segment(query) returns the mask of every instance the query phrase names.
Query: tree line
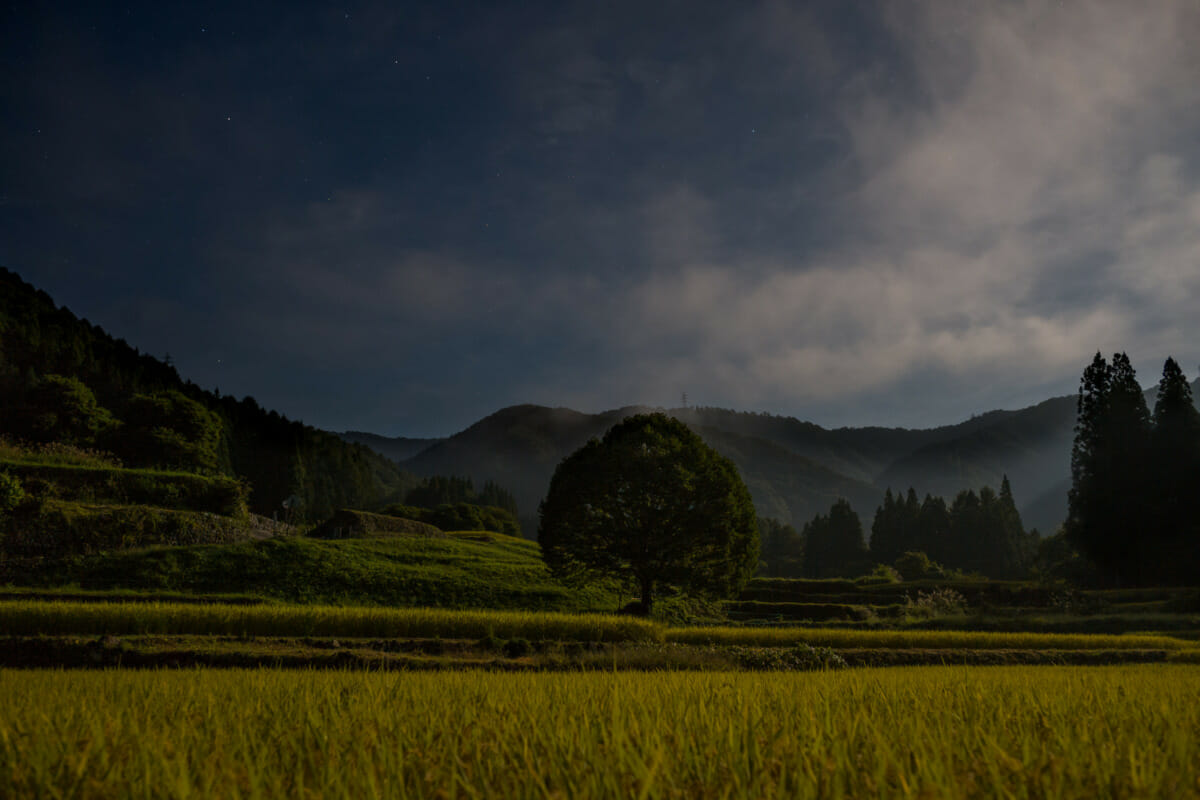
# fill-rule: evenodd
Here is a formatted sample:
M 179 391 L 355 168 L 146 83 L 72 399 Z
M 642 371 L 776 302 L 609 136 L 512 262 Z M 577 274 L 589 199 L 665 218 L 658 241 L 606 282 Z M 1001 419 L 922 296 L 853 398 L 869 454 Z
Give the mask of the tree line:
M 1200 581 L 1200 417 L 1183 371 L 1172 357 L 1165 361 L 1152 413 L 1128 355 L 1118 352 L 1108 362 L 1098 352 L 1081 377 L 1071 463 L 1072 479 L 1064 537 L 1094 568 L 1096 580 L 1113 585 L 1194 584 Z
M 999 578 L 1016 578 L 1025 575 L 1037 556 L 1039 534 L 1025 530 L 1006 475 L 998 493 L 987 485 L 978 490 L 962 490 L 948 506 L 944 498 L 927 494 L 923 501 L 911 486 L 906 494 L 894 494 L 889 487 L 874 516 L 868 543 L 861 520 L 847 500 L 838 499 L 827 514 L 818 514 L 797 533 L 793 527 L 772 519 L 759 520 L 763 551 L 760 573 L 766 576 L 822 578 L 851 576 L 868 573 L 873 564 L 893 565 L 909 553 L 921 553 L 944 568 Z

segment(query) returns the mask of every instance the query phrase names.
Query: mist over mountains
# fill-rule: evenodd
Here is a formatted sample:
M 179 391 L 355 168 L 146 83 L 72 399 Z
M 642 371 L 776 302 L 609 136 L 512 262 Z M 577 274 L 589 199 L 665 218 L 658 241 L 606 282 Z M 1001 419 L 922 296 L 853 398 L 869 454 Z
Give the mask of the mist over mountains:
M 988 485 L 996 488 L 1007 474 L 1026 528 L 1036 528 L 1044 535 L 1052 533 L 1065 518 L 1070 477 L 1070 457 L 1077 397 L 1063 395 L 1020 410 L 989 412 L 953 425 L 918 430 L 874 427 L 828 429 L 790 417 L 703 407 L 664 409 L 687 424 L 737 466 L 752 493 L 759 514 L 788 522 L 798 527 L 841 497 L 848 499 L 868 527 L 886 489 L 944 496 L 949 502 L 960 490 Z M 453 474 L 471 477 L 477 484 L 493 480 L 514 493 L 527 534 L 535 532 L 537 508 L 557 464 L 591 437 L 598 437 L 626 416 L 660 409 L 635 405 L 591 415 L 565 408 L 520 405 L 502 409 L 448 438 L 427 440 L 382 437 L 358 432 L 341 433 L 346 440 L 366 444 L 417 475 Z

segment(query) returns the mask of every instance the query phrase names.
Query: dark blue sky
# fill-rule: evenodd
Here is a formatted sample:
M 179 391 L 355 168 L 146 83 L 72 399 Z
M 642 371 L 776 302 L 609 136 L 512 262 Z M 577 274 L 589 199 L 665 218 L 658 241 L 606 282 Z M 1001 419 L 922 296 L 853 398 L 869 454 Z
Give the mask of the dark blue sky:
M 675 405 L 684 391 L 694 403 L 790 414 L 825 424 L 938 424 L 1071 391 L 1094 351 L 1128 350 L 1148 383 L 1169 353 L 1191 367 L 1200 357 L 1195 321 L 1200 291 L 1200 191 L 1195 143 L 1200 132 L 1200 9 L 1190 0 L 1151 2 L 849 3 L 823 2 L 192 4 L 33 4 L 0 10 L 0 261 L 73 310 L 149 353 L 170 354 L 184 376 L 324 427 L 407 435 L 446 435 L 507 404 L 530 402 L 595 410 L 630 404 Z

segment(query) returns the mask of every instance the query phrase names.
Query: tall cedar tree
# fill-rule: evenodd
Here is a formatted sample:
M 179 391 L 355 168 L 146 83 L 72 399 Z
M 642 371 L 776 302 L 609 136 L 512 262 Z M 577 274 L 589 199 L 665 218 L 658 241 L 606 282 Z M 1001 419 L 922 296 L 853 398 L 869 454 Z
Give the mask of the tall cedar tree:
M 1117 585 L 1141 583 L 1150 577 L 1147 567 L 1153 551 L 1145 536 L 1147 491 L 1149 487 L 1148 456 L 1151 422 L 1143 393 L 1128 357 L 1123 353 L 1115 354 L 1110 365 L 1098 353 L 1083 374 L 1077 407 L 1078 414 L 1072 456 L 1072 487 L 1069 494 L 1068 517 L 1064 529 L 1071 542 Z
M 558 465 L 540 509 L 539 539 L 544 560 L 555 573 L 568 577 L 598 574 L 632 579 L 640 591 L 641 611 L 649 614 L 656 585 L 668 584 L 720 598 L 736 595 L 757 568 L 760 550 L 757 520 L 750 494 L 732 462 L 717 453 L 681 422 L 661 413 L 632 416 L 609 430 L 602 440 L 593 439 Z
M 828 515 L 819 514 L 805 525 L 802 535 L 804 542 L 804 568 L 807 575 L 813 578 L 844 577 L 855 575 L 866 568 L 868 552 L 864 539 L 861 521 L 846 499 L 839 499 L 833 504 Z
M 1154 427 L 1150 445 L 1150 470 L 1153 477 L 1149 499 L 1151 526 L 1147 532 L 1159 556 L 1154 560 L 1158 579 L 1167 583 L 1194 582 L 1200 579 L 1200 452 L 1200 414 L 1195 407 L 1190 386 L 1174 358 L 1168 358 L 1164 365 L 1153 414 Z

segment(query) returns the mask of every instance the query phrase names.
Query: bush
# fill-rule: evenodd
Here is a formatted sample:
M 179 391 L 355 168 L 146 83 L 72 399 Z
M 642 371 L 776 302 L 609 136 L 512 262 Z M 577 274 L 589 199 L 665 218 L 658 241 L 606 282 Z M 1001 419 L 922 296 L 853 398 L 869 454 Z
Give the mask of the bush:
M 907 581 L 921 580 L 930 576 L 935 570 L 940 573 L 941 568 L 922 551 L 907 551 L 894 562 L 895 570 Z
M 873 570 L 869 575 L 859 579 L 855 582 L 865 585 L 873 585 L 899 583 L 902 579 L 901 573 L 894 567 L 884 564 L 877 564 Z

